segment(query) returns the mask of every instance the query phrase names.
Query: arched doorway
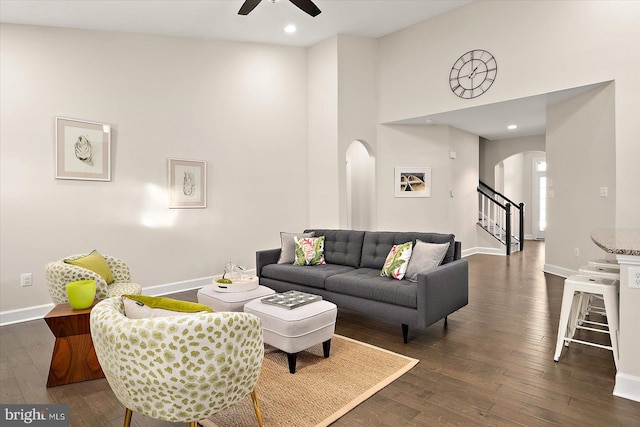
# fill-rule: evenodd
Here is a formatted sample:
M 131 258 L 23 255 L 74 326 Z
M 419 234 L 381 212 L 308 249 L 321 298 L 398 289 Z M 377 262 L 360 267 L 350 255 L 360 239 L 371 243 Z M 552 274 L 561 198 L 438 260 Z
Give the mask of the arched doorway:
M 546 153 L 541 151 L 526 151 L 509 156 L 496 164 L 494 169 L 495 189 L 517 203 L 521 202 L 525 203 L 524 229 L 525 239 L 544 239 L 544 230 L 546 222 L 546 191 L 547 187 L 545 171 L 546 171 Z M 540 167 L 545 167 L 542 171 Z
M 376 185 L 375 174 L 375 160 L 372 151 L 366 142 L 355 140 L 349 146 L 346 152 L 346 173 L 347 195 L 347 225 L 349 229 L 366 230 L 370 230 L 374 229 L 375 215 L 375 189 Z

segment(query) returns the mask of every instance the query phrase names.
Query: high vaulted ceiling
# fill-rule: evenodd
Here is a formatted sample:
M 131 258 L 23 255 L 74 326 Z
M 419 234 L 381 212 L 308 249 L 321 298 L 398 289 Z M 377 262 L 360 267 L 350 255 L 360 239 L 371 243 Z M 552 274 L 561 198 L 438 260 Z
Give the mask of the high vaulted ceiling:
M 466 4 L 472 0 L 313 0 L 322 12 L 315 18 L 308 15 L 287 0 L 263 0 L 248 16 L 241 16 L 237 13 L 245 0 L 0 0 L 0 22 L 100 30 L 172 35 L 177 36 L 258 42 L 297 46 L 309 46 L 338 34 L 351 34 L 370 37 L 379 37 L 433 17 Z M 296 25 L 297 31 L 292 34 L 284 33 L 284 27 L 290 24 Z
M 313 0 L 322 12 L 314 18 L 308 15 L 287 0 L 263 0 L 247 17 L 236 14 L 245 0 L 0 0 L 0 22 L 84 29 L 170 35 L 177 36 L 255 42 L 307 47 L 338 34 L 350 34 L 377 38 L 442 14 L 471 2 L 467 0 Z M 396 124 L 444 124 L 453 126 L 492 140 L 545 133 L 546 123 L 546 108 L 560 101 L 577 95 L 590 87 L 585 87 L 482 106 L 403 120 Z M 284 26 L 295 24 L 298 30 L 293 34 L 284 33 Z M 507 130 L 507 124 L 519 124 L 518 130 Z

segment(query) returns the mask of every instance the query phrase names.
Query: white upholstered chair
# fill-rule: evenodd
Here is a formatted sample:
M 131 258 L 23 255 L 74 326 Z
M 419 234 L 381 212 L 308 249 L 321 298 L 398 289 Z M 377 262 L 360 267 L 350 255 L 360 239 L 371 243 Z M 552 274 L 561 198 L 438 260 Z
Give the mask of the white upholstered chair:
M 185 314 L 167 317 L 132 319 L 125 317 L 123 299 L 115 297 L 100 302 L 92 310 L 90 319 L 91 333 L 97 356 L 107 380 L 116 397 L 126 407 L 124 427 L 129 426 L 133 412 L 169 422 L 190 422 L 192 427 L 197 426 L 197 421 L 209 417 L 238 402 L 251 394 L 258 424 L 263 425 L 255 390 L 262 364 L 264 351 L 261 320 L 250 313 L 232 312 Z
M 60 260 L 48 263 L 45 268 L 45 278 L 51 298 L 55 304 L 60 304 L 68 302 L 66 288 L 66 284 L 70 282 L 82 280 L 96 280 L 96 298 L 100 299 L 127 294 L 141 294 L 141 286 L 135 283 L 131 283 L 130 271 L 126 264 L 120 259 L 109 255 L 102 255 L 108 264 L 114 279 L 113 283 L 108 284 L 103 277 L 91 270 L 64 262 L 64 259 Z M 79 254 L 70 256 L 65 259 L 70 260 L 74 260 L 85 256 L 87 254 Z

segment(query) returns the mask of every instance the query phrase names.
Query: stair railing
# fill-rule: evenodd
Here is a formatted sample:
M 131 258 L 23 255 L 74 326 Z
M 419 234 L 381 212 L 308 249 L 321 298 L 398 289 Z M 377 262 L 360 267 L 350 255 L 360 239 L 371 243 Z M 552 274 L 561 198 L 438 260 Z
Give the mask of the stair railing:
M 517 204 L 507 197 L 481 181 L 479 181 L 479 185 L 477 189 L 479 196 L 479 223 L 485 230 L 490 231 L 499 240 L 506 245 L 506 254 L 511 255 L 511 248 L 513 224 L 512 208 L 518 209 L 518 221 L 515 225 L 517 226 L 519 238 L 517 238 L 521 252 L 524 247 L 524 222 L 525 204 L 521 203 Z

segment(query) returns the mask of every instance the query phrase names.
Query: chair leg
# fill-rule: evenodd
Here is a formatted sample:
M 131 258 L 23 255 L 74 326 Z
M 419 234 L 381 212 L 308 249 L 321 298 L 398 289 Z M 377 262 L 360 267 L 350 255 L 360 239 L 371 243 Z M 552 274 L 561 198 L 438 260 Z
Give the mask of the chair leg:
M 258 423 L 259 427 L 264 427 L 264 424 L 260 410 L 256 392 L 255 388 L 251 393 L 254 409 Z
M 565 283 L 561 308 L 561 312 L 558 327 L 558 332 L 554 357 L 554 361 L 558 362 L 562 351 L 568 329 L 568 325 L 574 299 L 574 290 Z
M 607 315 L 608 328 L 610 337 L 613 356 L 616 369 L 619 369 L 619 341 L 618 343 L 619 331 L 618 304 L 617 294 L 614 292 L 607 292 L 603 293 L 605 308 Z
M 190 427 L 199 427 L 200 425 L 197 421 L 194 421 L 190 422 Z
M 126 408 L 124 420 L 124 427 L 130 427 L 130 425 L 132 417 L 132 411 L 128 408 Z

